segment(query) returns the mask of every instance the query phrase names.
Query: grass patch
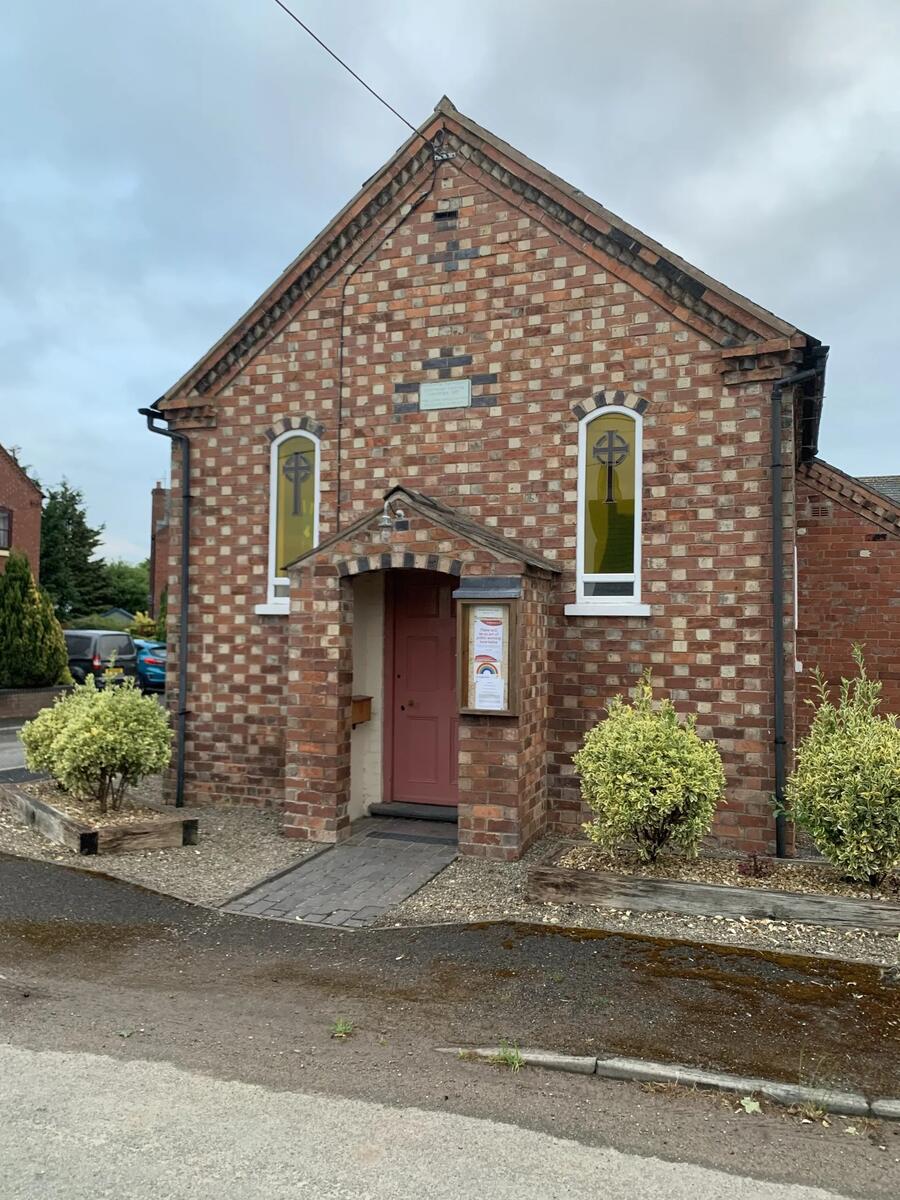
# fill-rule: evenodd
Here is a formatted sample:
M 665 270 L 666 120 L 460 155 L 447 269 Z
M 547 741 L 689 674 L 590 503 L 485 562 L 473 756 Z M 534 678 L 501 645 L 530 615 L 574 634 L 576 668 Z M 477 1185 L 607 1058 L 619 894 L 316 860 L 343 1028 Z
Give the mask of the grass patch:
M 492 1063 L 510 1070 L 516 1073 L 525 1066 L 525 1062 L 517 1046 L 501 1040 L 499 1050 L 489 1059 Z
M 334 1022 L 331 1028 L 331 1037 L 336 1040 L 346 1040 L 353 1034 L 354 1030 L 353 1022 L 345 1018 L 337 1018 Z

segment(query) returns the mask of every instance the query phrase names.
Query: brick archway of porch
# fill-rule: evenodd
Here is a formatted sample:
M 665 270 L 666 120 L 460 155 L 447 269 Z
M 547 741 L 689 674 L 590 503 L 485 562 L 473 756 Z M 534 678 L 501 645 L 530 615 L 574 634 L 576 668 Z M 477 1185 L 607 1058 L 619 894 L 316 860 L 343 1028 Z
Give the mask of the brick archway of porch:
M 397 569 L 438 571 L 448 575 L 495 575 L 510 576 L 510 563 L 477 561 L 483 556 L 474 550 L 460 550 L 459 556 L 402 550 L 334 557 L 309 563 L 299 570 L 291 601 L 283 833 L 318 842 L 338 842 L 349 836 L 353 608 L 352 578 L 365 572 Z M 546 826 L 546 759 L 549 674 L 547 668 L 547 610 L 554 580 L 541 573 L 524 573 L 519 604 L 520 656 L 518 716 L 459 715 L 459 844 L 462 853 L 503 860 L 517 859 Z

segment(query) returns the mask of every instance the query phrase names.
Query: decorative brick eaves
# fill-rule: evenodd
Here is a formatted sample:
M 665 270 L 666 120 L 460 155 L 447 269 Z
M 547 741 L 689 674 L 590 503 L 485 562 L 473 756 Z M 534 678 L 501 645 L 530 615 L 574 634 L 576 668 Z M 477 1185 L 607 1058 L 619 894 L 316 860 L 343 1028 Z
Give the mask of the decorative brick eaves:
M 804 479 L 811 488 L 895 537 L 900 538 L 900 506 L 893 503 L 886 497 L 864 485 L 859 481 L 820 459 L 815 459 L 799 468 L 798 477 Z
M 444 131 L 443 149 L 479 167 L 487 187 L 492 180 L 518 199 L 523 209 L 565 231 L 584 250 L 592 249 L 606 258 L 619 276 L 664 305 L 674 316 L 724 347 L 772 340 L 772 334 L 796 335 L 795 329 L 719 284 L 614 216 L 596 202 L 526 158 L 442 101 L 437 110 L 248 312 L 160 401 L 162 408 L 176 407 L 192 391 L 203 394 L 218 390 L 242 368 L 253 353 L 280 330 L 290 318 L 368 238 L 388 214 L 401 207 L 417 177 L 434 159 L 429 139 Z

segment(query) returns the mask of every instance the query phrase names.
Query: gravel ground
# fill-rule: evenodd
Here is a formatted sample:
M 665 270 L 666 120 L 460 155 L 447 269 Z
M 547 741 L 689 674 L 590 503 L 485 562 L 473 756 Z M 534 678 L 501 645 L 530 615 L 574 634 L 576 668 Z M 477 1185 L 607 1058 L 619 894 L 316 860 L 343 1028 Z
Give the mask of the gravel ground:
M 215 905 L 272 873 L 301 860 L 315 848 L 312 844 L 280 836 L 277 813 L 248 808 L 204 807 L 195 811 L 199 819 L 199 843 L 195 846 L 84 857 L 44 839 L 0 807 L 0 852 L 77 867 L 113 876 L 193 903 Z M 158 776 L 130 792 L 135 804 L 159 802 L 161 786 Z
M 423 888 L 383 916 L 377 924 L 385 926 L 405 926 L 438 923 L 510 920 L 625 932 L 803 954 L 823 955 L 849 960 L 871 962 L 897 969 L 900 965 L 900 937 L 855 929 L 834 929 L 796 923 L 717 917 L 689 917 L 662 913 L 646 914 L 581 905 L 560 905 L 527 901 L 525 894 L 526 873 L 533 859 L 548 853 L 556 839 L 548 839 L 535 846 L 518 863 L 492 863 L 470 858 L 459 858 Z

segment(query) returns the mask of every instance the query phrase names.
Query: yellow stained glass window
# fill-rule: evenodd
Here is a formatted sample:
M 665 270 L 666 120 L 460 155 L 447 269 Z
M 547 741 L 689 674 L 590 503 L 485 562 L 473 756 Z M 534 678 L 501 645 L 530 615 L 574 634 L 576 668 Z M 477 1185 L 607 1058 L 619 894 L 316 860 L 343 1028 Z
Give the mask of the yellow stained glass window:
M 316 443 L 310 438 L 298 435 L 284 440 L 277 446 L 276 519 L 276 575 L 283 576 L 286 565 L 314 547 L 316 534 Z
M 586 455 L 584 489 L 583 572 L 587 574 L 630 574 L 634 572 L 635 489 L 636 477 L 636 429 L 634 420 L 622 414 L 610 413 L 595 418 L 586 428 Z

